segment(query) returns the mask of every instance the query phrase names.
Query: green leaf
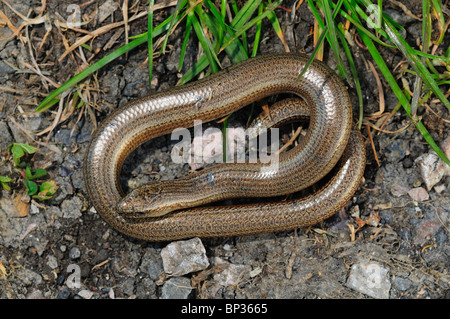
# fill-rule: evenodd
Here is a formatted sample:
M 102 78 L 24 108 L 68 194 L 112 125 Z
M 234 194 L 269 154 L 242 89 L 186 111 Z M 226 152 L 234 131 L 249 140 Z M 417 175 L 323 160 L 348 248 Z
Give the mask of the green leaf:
M 32 180 L 33 179 L 30 166 L 27 166 L 25 172 L 25 178 L 29 180 Z
M 40 192 L 46 192 L 47 195 L 53 195 L 56 191 L 58 188 L 55 181 L 51 180 L 53 181 L 44 182 L 40 187 Z
M 32 181 L 26 179 L 25 178 L 24 183 L 27 189 L 27 194 L 30 195 L 34 195 L 38 191 L 38 187 L 36 183 Z
M 45 182 L 40 186 L 38 194 L 32 197 L 40 200 L 44 200 L 52 198 L 58 188 L 55 181 L 47 181 L 49 182 Z
M 25 144 L 21 143 L 14 143 L 19 146 L 24 149 L 23 150 L 29 154 L 31 154 L 35 153 L 36 149 L 35 147 Z
M 6 182 L 0 181 L 0 183 L 5 190 L 10 191 L 11 189 L 10 187 Z
M 5 190 L 10 191 L 11 189 L 9 185 L 7 183 L 12 181 L 12 179 L 8 177 L 2 176 L 0 176 L 0 183 Z
M 23 148 L 20 147 L 13 144 L 11 151 L 11 153 L 12 153 L 15 166 L 18 166 L 20 162 L 20 158 L 25 155 Z
M 4 176 L 0 176 L 0 182 L 11 182 L 12 180 L 11 178 Z
M 36 179 L 47 175 L 47 173 L 45 169 L 39 168 L 40 169 L 33 170 L 32 179 Z
M 22 143 L 13 143 L 8 147 L 8 151 L 12 154 L 15 166 L 18 166 L 20 162 L 20 158 L 25 155 L 25 153 L 31 154 L 35 153 L 36 149 L 35 147 Z

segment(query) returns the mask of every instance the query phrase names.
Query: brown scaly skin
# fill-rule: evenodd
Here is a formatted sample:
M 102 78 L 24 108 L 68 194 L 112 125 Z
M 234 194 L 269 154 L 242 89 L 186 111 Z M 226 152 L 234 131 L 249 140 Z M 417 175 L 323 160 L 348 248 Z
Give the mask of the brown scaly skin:
M 129 236 L 150 241 L 172 240 L 194 236 L 213 237 L 243 235 L 292 229 L 314 224 L 330 216 L 344 206 L 358 188 L 365 166 L 365 151 L 362 136 L 356 131 L 351 131 L 351 106 L 347 91 L 339 78 L 324 64 L 314 61 L 298 84 L 296 80 L 309 58 L 298 54 L 274 54 L 251 59 L 202 80 L 137 100 L 117 110 L 106 119 L 95 133 L 85 158 L 84 175 L 88 194 L 95 208 L 112 227 Z M 120 171 L 125 158 L 137 147 L 145 141 L 171 132 L 176 128 L 193 126 L 194 120 L 210 121 L 224 116 L 261 98 L 280 93 L 291 93 L 302 97 L 309 106 L 310 122 L 307 137 L 291 151 L 280 154 L 278 170 L 261 170 L 261 164 L 222 164 L 172 183 L 162 183 L 157 190 L 170 194 L 170 188 L 177 190 L 173 197 L 165 196 L 168 205 L 176 200 L 186 207 L 226 198 L 274 196 L 291 193 L 308 187 L 323 178 L 339 161 L 337 172 L 324 188 L 305 198 L 288 201 L 240 206 L 194 208 L 184 209 L 159 217 L 131 219 L 125 218 L 117 207 L 124 195 L 118 183 Z M 193 190 L 184 190 L 175 183 L 196 186 Z M 158 205 L 164 208 L 164 201 Z

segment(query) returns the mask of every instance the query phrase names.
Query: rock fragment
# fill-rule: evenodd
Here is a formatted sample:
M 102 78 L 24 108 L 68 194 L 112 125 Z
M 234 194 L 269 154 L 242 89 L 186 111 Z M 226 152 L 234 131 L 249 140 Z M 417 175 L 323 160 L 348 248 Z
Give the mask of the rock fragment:
M 171 243 L 161 250 L 161 255 L 163 262 L 163 266 L 165 273 L 176 276 L 180 276 L 205 269 L 210 265 L 207 257 L 205 248 L 199 238 L 194 238 L 189 240 L 173 242 Z
M 350 275 L 347 281 L 347 286 L 355 290 L 374 298 L 381 299 L 385 299 L 389 298 L 389 293 L 391 286 L 389 278 L 389 269 L 378 263 L 372 261 L 368 261 L 352 265 L 350 272 Z

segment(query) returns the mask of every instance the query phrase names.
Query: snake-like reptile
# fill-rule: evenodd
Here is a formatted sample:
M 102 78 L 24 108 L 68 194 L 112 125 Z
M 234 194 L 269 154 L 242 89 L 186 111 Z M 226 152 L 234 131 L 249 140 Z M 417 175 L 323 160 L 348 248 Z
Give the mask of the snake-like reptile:
M 250 59 L 201 80 L 134 101 L 114 111 L 99 127 L 93 135 L 84 163 L 84 177 L 89 198 L 97 211 L 107 223 L 120 232 L 135 238 L 151 241 L 172 240 L 196 236 L 203 237 L 214 237 L 244 235 L 285 230 L 312 225 L 326 219 L 344 206 L 356 191 L 363 176 L 365 165 L 365 146 L 361 134 L 352 128 L 352 109 L 347 90 L 338 76 L 324 64 L 314 61 L 298 82 L 298 76 L 307 63 L 308 57 L 298 54 L 271 54 Z M 206 122 L 223 117 L 251 103 L 266 97 L 282 93 L 288 93 L 301 97 L 306 104 L 310 120 L 307 133 L 297 147 L 280 154 L 278 168 L 273 170 L 259 163 L 219 164 L 176 180 L 155 182 L 133 191 L 126 198 L 119 184 L 119 177 L 124 160 L 136 148 L 147 140 L 170 133 L 175 129 L 192 127 L 195 119 Z M 325 186 L 304 198 L 268 203 L 228 206 L 193 207 L 214 200 L 241 197 L 266 197 L 292 193 L 311 186 L 331 171 L 336 165 L 336 172 Z M 149 214 L 134 213 L 140 207 Z

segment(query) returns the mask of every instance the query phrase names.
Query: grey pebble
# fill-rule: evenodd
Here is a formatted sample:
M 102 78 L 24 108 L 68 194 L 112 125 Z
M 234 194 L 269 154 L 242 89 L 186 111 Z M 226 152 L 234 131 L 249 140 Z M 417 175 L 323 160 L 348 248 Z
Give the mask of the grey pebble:
M 376 262 L 369 261 L 352 265 L 349 277 L 347 281 L 347 286 L 355 290 L 374 298 L 381 299 L 385 299 L 389 298 L 389 293 L 391 286 L 389 278 L 389 269 Z
M 408 290 L 411 287 L 412 283 L 408 278 L 398 277 L 396 277 L 393 281 L 393 285 L 399 289 L 399 290 L 404 291 Z
M 129 296 L 132 296 L 134 291 L 134 286 L 135 282 L 134 278 L 128 278 L 121 282 L 120 287 L 123 293 Z
M 52 255 L 49 255 L 47 258 L 47 265 L 52 269 L 56 269 L 58 267 L 58 263 L 56 257 Z
M 428 190 L 431 190 L 433 186 L 434 186 L 440 182 L 442 178 L 446 175 L 450 175 L 450 168 L 444 161 L 440 159 L 436 153 L 427 153 L 429 154 L 424 154 L 418 157 L 415 162 L 418 166 L 421 176 L 426 185 Z
M 149 250 L 148 251 L 147 250 L 142 258 L 141 264 L 139 268 L 139 270 L 147 274 L 154 281 L 158 280 L 164 271 L 161 258 L 160 256 L 155 254 L 153 251 Z
M 220 285 L 225 287 L 232 286 L 238 283 L 243 279 L 249 277 L 252 270 L 252 267 L 248 265 L 238 264 L 233 264 L 226 261 L 219 257 L 216 257 L 214 261 L 215 265 L 219 267 L 223 271 L 214 274 L 214 280 Z
M 173 242 L 168 245 L 161 250 L 161 255 L 163 262 L 164 271 L 168 274 L 178 276 L 205 269 L 210 265 L 207 257 L 205 247 L 198 237 L 189 240 Z
M 34 289 L 28 294 L 27 293 L 26 299 L 45 299 L 44 295 L 43 295 L 42 291 Z
M 59 299 L 68 299 L 70 296 L 70 292 L 69 290 L 64 288 L 64 289 L 59 290 L 56 298 Z
M 82 216 L 81 210 L 83 205 L 83 204 L 80 198 L 76 196 L 73 197 L 65 200 L 64 200 L 61 205 L 61 210 L 64 218 L 78 218 Z
M 70 259 L 74 260 L 79 258 L 81 256 L 81 252 L 79 248 L 75 246 L 70 249 L 69 254 Z
M 7 147 L 11 144 L 13 140 L 9 132 L 8 126 L 6 122 L 4 122 L 0 121 L 0 150 L 1 152 L 6 151 Z
M 161 298 L 164 299 L 187 299 L 192 290 L 191 284 L 189 279 L 185 277 L 172 277 L 163 284 Z
M 81 290 L 76 294 L 84 299 L 91 299 L 94 294 L 92 291 L 85 289 Z

